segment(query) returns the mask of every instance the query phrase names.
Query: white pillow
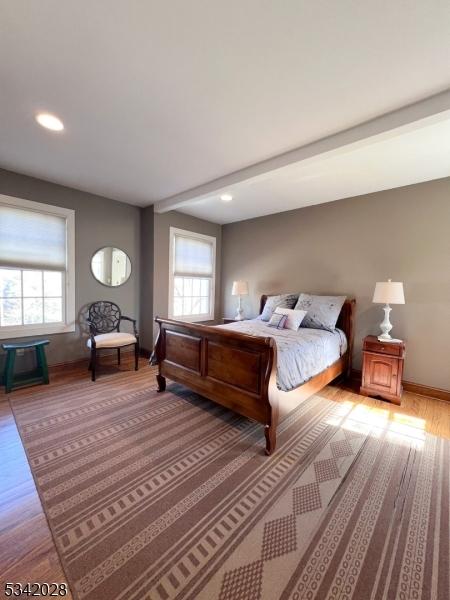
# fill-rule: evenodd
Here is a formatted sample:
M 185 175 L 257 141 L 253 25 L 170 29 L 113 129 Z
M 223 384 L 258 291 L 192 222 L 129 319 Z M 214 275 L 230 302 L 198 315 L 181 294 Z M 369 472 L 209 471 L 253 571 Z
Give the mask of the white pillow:
M 274 312 L 278 314 L 283 314 L 288 316 L 287 320 L 284 327 L 291 330 L 296 331 L 298 330 L 302 321 L 306 315 L 308 311 L 301 310 L 297 310 L 285 308 L 277 307 Z

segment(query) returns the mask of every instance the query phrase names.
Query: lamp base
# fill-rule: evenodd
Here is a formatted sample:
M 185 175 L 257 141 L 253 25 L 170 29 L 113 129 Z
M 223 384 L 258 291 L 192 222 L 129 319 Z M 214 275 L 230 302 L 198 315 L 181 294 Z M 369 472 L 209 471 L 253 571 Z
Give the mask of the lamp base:
M 240 321 L 244 320 L 243 310 L 241 306 L 241 295 L 239 295 L 238 300 L 238 306 L 236 315 L 234 319 L 236 321 Z
M 234 318 L 235 321 L 240 321 L 245 320 L 243 313 L 243 311 L 240 307 L 237 311 L 236 315 Z
M 384 313 L 384 319 L 381 323 L 380 326 L 382 333 L 378 337 L 378 341 L 390 342 L 392 339 L 390 335 L 390 331 L 392 330 L 392 325 L 390 322 L 389 317 L 391 309 L 388 303 L 383 307 Z

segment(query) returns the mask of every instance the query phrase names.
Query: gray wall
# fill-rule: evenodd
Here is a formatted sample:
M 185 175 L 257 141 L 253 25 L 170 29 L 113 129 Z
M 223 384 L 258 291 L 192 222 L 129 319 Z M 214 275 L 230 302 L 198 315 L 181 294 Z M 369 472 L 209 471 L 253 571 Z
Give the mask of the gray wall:
M 169 260 L 170 228 L 171 226 L 202 234 L 216 237 L 216 274 L 215 307 L 215 320 L 220 319 L 221 315 L 221 289 L 220 285 L 221 279 L 221 226 L 204 220 L 174 211 L 160 214 L 154 213 L 154 281 L 153 308 L 154 316 L 167 317 L 168 313 Z M 154 332 L 158 330 L 155 325 Z
M 382 307 L 371 303 L 375 282 L 390 279 L 404 282 L 406 301 L 404 306 L 393 306 L 391 314 L 394 335 L 406 340 L 405 380 L 449 390 L 450 386 L 450 178 L 439 180 L 305 208 L 222 226 L 222 283 L 224 314 L 231 317 L 235 314 L 236 299 L 230 295 L 233 279 L 249 280 L 250 296 L 243 300 L 247 316 L 257 315 L 260 295 L 264 293 L 294 291 L 335 292 L 356 296 L 357 303 L 355 349 L 355 367 L 361 367 L 361 340 L 365 335 L 378 333 L 383 314 Z
M 140 208 L 12 172 L 0 169 L 0 193 L 30 200 L 68 208 L 75 210 L 76 314 L 77 323 L 76 332 L 43 336 L 51 340 L 47 353 L 49 364 L 57 364 L 71 361 L 88 356 L 84 327 L 80 327 L 86 308 L 91 302 L 102 299 L 114 301 L 120 306 L 124 314 L 139 318 L 140 230 Z M 95 280 L 90 271 L 90 262 L 92 254 L 99 248 L 107 245 L 112 245 L 122 249 L 129 255 L 132 265 L 132 273 L 128 282 L 117 288 L 106 287 Z
M 141 314 L 140 325 L 140 339 L 141 347 L 149 351 L 153 349 L 153 309 L 154 245 L 154 217 L 153 206 L 141 209 L 141 231 L 140 235 L 141 239 L 141 265 L 140 288 L 140 310 Z
M 356 296 L 357 312 L 355 346 L 355 367 L 361 367 L 361 340 L 367 333 L 376 333 L 383 315 L 381 306 L 371 304 L 374 282 L 390 277 L 405 283 L 406 306 L 393 306 L 391 317 L 394 324 L 393 334 L 407 341 L 406 380 L 450 390 L 450 178 L 292 211 L 222 226 L 176 212 L 154 214 L 152 207 L 144 209 L 0 169 L 0 193 L 69 208 L 76 210 L 76 308 L 79 323 L 74 333 L 52 335 L 48 352 L 49 364 L 68 362 L 87 356 L 84 327 L 80 327 L 87 304 L 99 299 L 109 299 L 118 303 L 125 314 L 139 318 L 142 346 L 151 350 L 154 315 L 167 316 L 168 298 L 169 228 L 173 226 L 217 237 L 215 318 L 235 315 L 236 299 L 231 296 L 232 280 L 248 279 L 251 295 L 243 301 L 247 316 L 257 315 L 260 293 L 287 291 L 337 292 Z M 90 259 L 95 250 L 104 245 L 114 245 L 126 251 L 132 261 L 132 276 L 126 284 L 118 288 L 103 287 L 90 273 Z

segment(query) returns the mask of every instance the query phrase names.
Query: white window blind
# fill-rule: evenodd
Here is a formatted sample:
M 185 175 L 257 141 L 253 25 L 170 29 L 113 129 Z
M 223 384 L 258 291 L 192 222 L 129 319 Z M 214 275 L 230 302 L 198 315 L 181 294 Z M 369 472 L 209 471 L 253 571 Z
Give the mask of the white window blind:
M 213 272 L 213 244 L 208 241 L 179 234 L 174 234 L 174 241 L 175 246 L 174 257 L 174 275 L 195 276 L 206 276 L 211 277 Z
M 62 217 L 5 205 L 0 205 L 0 265 L 9 267 L 38 268 L 52 270 L 64 270 L 66 266 L 66 219 Z
M 63 333 L 75 330 L 75 212 L 69 209 L 0 194 L 0 339 L 58 333 Z
M 189 321 L 205 321 L 214 319 L 215 277 L 215 249 L 216 239 L 213 237 L 170 227 L 170 269 L 169 292 L 169 317 Z

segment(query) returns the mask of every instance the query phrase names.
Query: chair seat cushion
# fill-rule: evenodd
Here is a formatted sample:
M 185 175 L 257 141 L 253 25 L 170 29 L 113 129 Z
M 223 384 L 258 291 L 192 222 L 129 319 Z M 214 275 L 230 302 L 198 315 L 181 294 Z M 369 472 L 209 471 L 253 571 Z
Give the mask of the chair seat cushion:
M 96 344 L 96 348 L 112 348 L 119 347 L 136 343 L 136 337 L 130 333 L 112 332 L 113 333 L 100 334 L 94 337 Z M 91 345 L 91 341 L 90 337 L 87 341 L 87 345 L 90 349 Z

